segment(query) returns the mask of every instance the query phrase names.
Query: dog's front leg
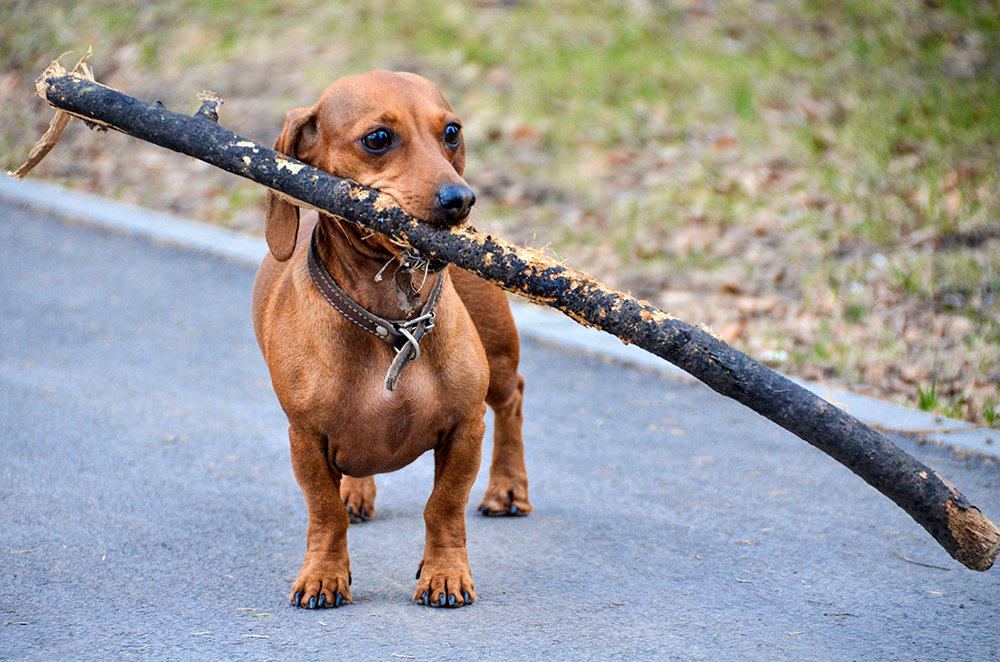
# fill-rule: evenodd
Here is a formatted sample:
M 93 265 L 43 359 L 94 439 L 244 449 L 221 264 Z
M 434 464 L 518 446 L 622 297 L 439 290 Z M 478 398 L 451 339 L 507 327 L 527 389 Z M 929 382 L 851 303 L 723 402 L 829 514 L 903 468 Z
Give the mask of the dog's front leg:
M 341 474 L 328 461 L 326 441 L 322 435 L 307 432 L 293 425 L 289 429 L 293 470 L 306 502 L 308 513 L 307 551 L 299 574 L 293 585 L 290 601 L 293 605 L 311 608 L 336 607 L 351 600 L 349 585 L 351 580 L 347 543 L 349 516 L 340 495 Z
M 417 573 L 418 584 L 413 599 L 421 604 L 433 606 L 460 606 L 474 602 L 476 595 L 467 556 L 465 512 L 471 490 L 480 466 L 482 437 L 484 432 L 483 411 L 478 419 L 473 420 L 435 448 L 435 475 L 434 486 L 424 511 L 426 528 L 425 551 Z

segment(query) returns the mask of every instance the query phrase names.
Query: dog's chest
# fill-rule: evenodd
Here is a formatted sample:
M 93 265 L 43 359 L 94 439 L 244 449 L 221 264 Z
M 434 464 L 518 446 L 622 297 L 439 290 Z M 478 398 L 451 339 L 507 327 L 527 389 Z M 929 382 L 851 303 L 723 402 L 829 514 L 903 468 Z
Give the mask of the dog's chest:
M 379 380 L 369 378 L 356 383 L 352 392 L 342 391 L 340 397 L 321 404 L 317 411 L 326 412 L 322 426 L 327 437 L 330 459 L 340 471 L 348 475 L 361 476 L 396 470 L 405 466 L 452 434 L 463 422 L 468 406 L 461 406 L 456 400 L 456 393 L 426 366 L 418 363 L 409 365 L 395 391 L 387 391 Z
M 399 469 L 458 433 L 467 435 L 476 419 L 481 427 L 489 372 L 483 349 L 470 319 L 453 291 L 446 290 L 439 306 L 435 328 L 420 341 L 421 357 L 405 366 L 392 392 L 385 389 L 385 377 L 395 354 L 386 344 L 366 333 L 331 308 L 303 283 L 305 297 L 277 298 L 276 310 L 265 330 L 263 346 L 276 394 L 292 425 L 325 437 L 331 463 L 344 474 L 360 477 Z M 318 305 L 300 305 L 304 299 Z

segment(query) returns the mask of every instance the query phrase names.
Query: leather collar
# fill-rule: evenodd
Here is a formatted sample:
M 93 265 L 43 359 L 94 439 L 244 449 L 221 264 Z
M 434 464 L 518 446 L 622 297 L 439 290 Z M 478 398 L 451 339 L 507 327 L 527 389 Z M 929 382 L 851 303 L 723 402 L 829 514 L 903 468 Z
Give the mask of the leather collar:
M 418 316 L 410 320 L 390 320 L 371 313 L 356 302 L 337 284 L 318 255 L 316 232 L 314 227 L 308 253 L 308 265 L 310 276 L 319 291 L 335 310 L 357 326 L 394 348 L 397 354 L 386 375 L 385 389 L 392 391 L 402 371 L 409 362 L 419 358 L 420 352 L 419 341 L 434 327 L 435 309 L 440 299 L 444 279 L 440 274 L 436 276 L 431 292 Z

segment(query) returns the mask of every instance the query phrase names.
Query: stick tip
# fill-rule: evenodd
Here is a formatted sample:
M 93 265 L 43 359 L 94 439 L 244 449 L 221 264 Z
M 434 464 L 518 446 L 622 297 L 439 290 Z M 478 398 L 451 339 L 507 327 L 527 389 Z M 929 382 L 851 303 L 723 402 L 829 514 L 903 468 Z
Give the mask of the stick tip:
M 949 499 L 947 503 L 948 517 L 948 527 L 958 546 L 953 557 L 967 567 L 979 571 L 989 570 L 1000 553 L 1000 530 L 975 507 L 970 505 L 957 503 L 955 499 Z
M 200 93 L 197 97 L 203 102 L 194 115 L 194 116 L 209 120 L 213 122 L 217 122 L 219 118 L 218 110 L 220 105 L 224 102 L 213 92 L 207 90 Z

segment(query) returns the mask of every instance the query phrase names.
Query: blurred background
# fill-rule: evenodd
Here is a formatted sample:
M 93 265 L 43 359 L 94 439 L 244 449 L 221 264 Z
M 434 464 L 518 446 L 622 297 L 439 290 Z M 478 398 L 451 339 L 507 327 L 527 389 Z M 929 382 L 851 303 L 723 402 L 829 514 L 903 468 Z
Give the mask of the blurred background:
M 91 46 L 97 81 L 186 114 L 198 109 L 197 93 L 209 89 L 223 97 L 220 124 L 270 146 L 289 108 L 312 105 L 333 78 L 377 68 L 414 71 L 433 79 L 463 119 L 468 150 L 467 179 L 479 197 L 471 223 L 515 242 L 544 249 L 619 289 L 628 290 L 691 323 L 705 323 L 732 344 L 781 371 L 993 427 L 1000 427 L 1000 8 L 996 0 L 804 0 L 736 1 L 394 0 L 382 2 L 172 0 L 164 2 L 5 0 L 0 4 L 0 142 L 6 170 L 18 166 L 48 123 L 52 111 L 35 96 L 34 79 L 62 52 L 69 67 Z M 30 176 L 250 233 L 262 233 L 264 189 L 209 166 L 120 135 L 97 135 L 74 121 L 60 144 Z

